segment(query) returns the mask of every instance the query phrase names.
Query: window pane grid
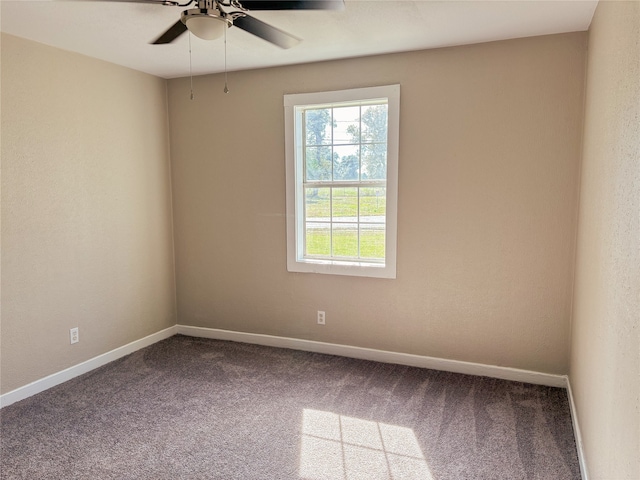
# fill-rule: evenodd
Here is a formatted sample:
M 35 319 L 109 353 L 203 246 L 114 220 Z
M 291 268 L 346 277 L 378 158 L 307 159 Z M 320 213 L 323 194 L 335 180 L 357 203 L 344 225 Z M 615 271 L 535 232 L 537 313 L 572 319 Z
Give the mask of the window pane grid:
M 385 253 L 386 201 L 386 129 L 387 101 L 380 101 L 316 106 L 302 109 L 303 195 L 303 258 L 359 262 L 364 258 L 367 262 L 384 263 Z M 367 125 L 362 121 L 365 111 L 369 115 Z
M 358 187 L 350 183 L 348 187 L 324 185 L 320 188 L 305 185 L 304 190 L 305 215 L 304 220 L 304 257 L 310 259 L 357 261 L 365 260 L 374 263 L 384 263 L 384 243 L 386 221 L 383 213 L 386 206 L 386 187 L 378 181 L 375 190 L 368 186 Z M 364 203 L 370 204 L 363 210 Z
M 302 110 L 304 134 L 302 139 L 304 154 L 303 168 L 305 181 L 324 181 L 328 182 L 350 180 L 360 181 L 374 179 L 381 180 L 386 179 L 386 162 L 387 102 L 351 105 L 347 107 L 358 111 L 357 129 L 354 122 L 343 132 L 351 135 L 351 141 L 336 140 L 336 130 L 339 122 L 346 123 L 336 118 L 335 111 L 346 108 L 344 106 L 315 107 Z M 363 128 L 363 106 L 373 113 L 369 121 L 373 125 Z M 354 155 L 343 155 L 350 147 L 358 153 Z M 339 165 L 344 172 L 336 171 L 336 159 L 341 159 Z M 367 159 L 366 166 L 363 156 L 372 157 Z M 380 111 L 372 110 L 377 107 L 382 107 Z M 371 165 L 372 172 L 368 172 L 368 165 Z M 358 178 L 346 178 L 355 174 Z M 353 172 L 354 162 L 357 164 Z

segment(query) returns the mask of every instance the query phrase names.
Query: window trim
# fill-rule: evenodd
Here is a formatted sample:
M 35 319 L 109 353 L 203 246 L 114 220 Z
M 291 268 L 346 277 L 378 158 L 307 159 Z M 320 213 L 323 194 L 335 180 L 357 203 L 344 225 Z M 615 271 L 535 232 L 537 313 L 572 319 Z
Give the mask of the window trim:
M 316 273 L 396 279 L 398 166 L 400 85 L 391 85 L 323 92 L 291 94 L 284 94 L 285 126 L 286 195 L 287 256 L 287 271 L 292 272 Z M 300 247 L 304 237 L 302 217 L 298 215 L 303 206 L 302 132 L 301 120 L 296 113 L 297 106 L 321 105 L 331 106 L 335 104 L 364 101 L 385 98 L 388 102 L 387 174 L 386 185 L 387 192 L 386 207 L 385 263 L 313 259 L 302 258 L 303 253 Z

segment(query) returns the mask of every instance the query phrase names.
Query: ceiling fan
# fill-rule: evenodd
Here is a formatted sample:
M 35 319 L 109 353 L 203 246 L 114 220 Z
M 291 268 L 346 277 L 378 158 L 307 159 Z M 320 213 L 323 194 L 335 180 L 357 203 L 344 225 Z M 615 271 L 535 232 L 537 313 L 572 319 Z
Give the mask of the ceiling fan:
M 188 0 L 185 4 L 175 0 L 123 0 L 126 2 L 162 4 L 160 5 L 186 7 L 193 5 L 195 7 L 183 11 L 179 20 L 151 43 L 156 45 L 171 43 L 188 30 L 195 35 L 206 40 L 211 40 L 222 36 L 226 28 L 234 26 L 285 49 L 296 45 L 301 39 L 248 15 L 249 10 L 338 10 L 344 8 L 344 0 Z

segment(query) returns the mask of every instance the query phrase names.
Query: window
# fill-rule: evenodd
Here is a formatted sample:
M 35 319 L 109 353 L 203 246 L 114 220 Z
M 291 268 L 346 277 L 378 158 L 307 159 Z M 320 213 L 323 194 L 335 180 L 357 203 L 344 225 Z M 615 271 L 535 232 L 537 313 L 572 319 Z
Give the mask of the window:
M 287 267 L 289 271 L 392 278 L 396 276 L 396 223 L 400 85 L 328 92 L 284 95 L 285 115 L 287 195 Z

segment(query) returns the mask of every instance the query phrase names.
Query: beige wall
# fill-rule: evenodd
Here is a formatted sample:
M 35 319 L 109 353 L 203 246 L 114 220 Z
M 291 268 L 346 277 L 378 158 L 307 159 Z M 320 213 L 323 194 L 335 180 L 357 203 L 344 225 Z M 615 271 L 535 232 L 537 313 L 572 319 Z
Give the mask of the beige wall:
M 229 74 L 230 94 L 224 95 L 222 75 L 194 78 L 196 100 L 189 101 L 189 78 L 169 81 L 169 98 L 179 321 L 183 324 L 294 337 L 563 374 L 567 374 L 578 173 L 581 144 L 586 33 L 576 33 L 461 47 L 234 73 Z M 290 273 L 286 272 L 284 130 L 283 94 L 401 83 L 398 250 L 398 278 L 391 280 Z M 321 309 L 327 312 L 327 326 L 315 325 L 315 311 Z
M 640 124 L 640 2 L 599 2 L 589 34 L 584 143 L 578 235 L 570 378 L 576 403 L 591 480 L 619 480 L 640 478 Z
M 175 324 L 175 309 L 166 82 L 152 76 L 2 34 L 2 125 L 2 260 L 1 389 L 3 393 Z M 80 344 L 69 345 L 69 328 L 80 327 Z

